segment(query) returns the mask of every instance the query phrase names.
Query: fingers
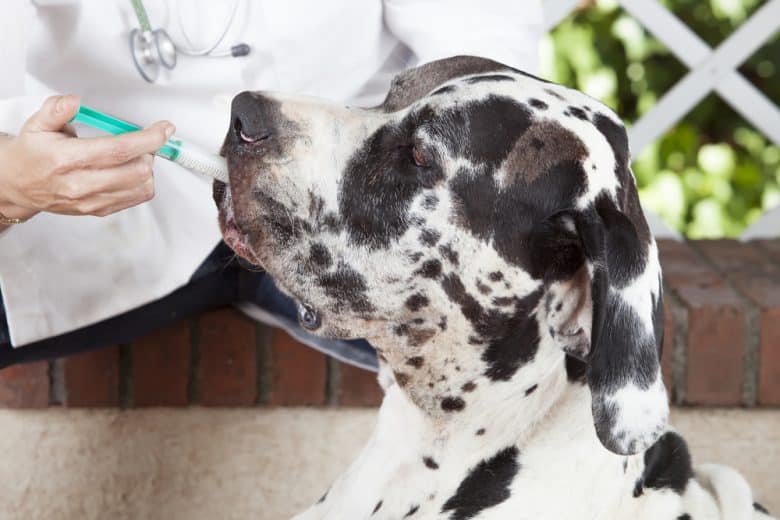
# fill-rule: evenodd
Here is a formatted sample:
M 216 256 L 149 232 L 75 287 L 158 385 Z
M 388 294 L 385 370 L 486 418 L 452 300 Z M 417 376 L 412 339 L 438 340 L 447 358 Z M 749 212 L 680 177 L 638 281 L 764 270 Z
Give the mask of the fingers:
M 95 170 L 78 170 L 59 177 L 60 183 L 57 190 L 62 196 L 56 203 L 47 208 L 48 211 L 75 215 L 95 215 L 102 216 L 131 207 L 151 199 L 154 195 L 154 182 L 152 168 L 153 156 L 145 155 L 119 166 Z
M 79 107 L 79 99 L 73 95 L 66 95 L 64 96 L 53 96 L 46 99 L 40 109 L 29 118 L 22 127 L 22 132 L 55 132 L 59 131 L 73 118 Z
M 152 154 L 162 147 L 175 130 L 172 124 L 162 120 L 145 129 L 116 136 L 70 139 L 62 143 L 61 154 L 62 166 L 68 169 L 85 168 L 105 168 L 123 164 L 145 154 Z

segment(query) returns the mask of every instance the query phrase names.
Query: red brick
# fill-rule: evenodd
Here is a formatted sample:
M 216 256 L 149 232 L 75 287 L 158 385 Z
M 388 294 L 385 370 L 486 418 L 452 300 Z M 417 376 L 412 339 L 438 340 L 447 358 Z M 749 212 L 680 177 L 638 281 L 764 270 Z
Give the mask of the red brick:
M 189 320 L 181 320 L 134 342 L 131 353 L 131 371 L 132 405 L 137 406 L 186 406 L 188 402 L 188 379 L 191 351 L 190 345 L 191 339 L 190 324 Z
M 659 254 L 664 280 L 673 287 L 686 286 L 723 286 L 722 276 L 704 262 L 686 243 L 672 240 L 658 240 Z
M 780 264 L 780 238 L 776 239 L 767 239 L 757 240 L 753 242 L 767 252 L 771 259 L 772 258 L 775 263 Z
M 64 387 L 63 405 L 71 407 L 113 407 L 119 405 L 119 348 L 115 346 L 64 358 L 62 362 Z
M 268 397 L 269 405 L 321 405 L 325 403 L 325 391 L 327 380 L 327 368 L 326 359 L 324 355 L 299 343 L 282 330 L 276 330 L 273 334 L 270 349 L 270 355 L 273 374 Z
M 246 406 L 255 404 L 257 392 L 257 346 L 255 332 L 256 327 L 255 323 L 242 315 L 237 311 L 229 308 L 206 313 L 199 317 L 199 347 L 200 357 L 198 367 L 199 403 L 206 406 Z
M 678 291 L 679 296 L 688 309 L 688 357 L 686 381 L 686 401 L 690 404 L 719 405 L 739 405 L 741 401 L 744 364 L 744 352 L 746 319 L 743 301 L 732 289 L 723 287 L 719 288 L 682 287 Z
M 20 409 L 25 408 L 43 408 L 48 406 L 50 385 L 49 376 L 49 364 L 45 361 L 41 361 L 8 367 L 0 370 L 0 407 Z
M 340 381 L 338 391 L 338 401 L 341 406 L 377 406 L 381 404 L 384 394 L 378 383 L 376 373 L 352 366 L 341 362 L 340 366 Z
M 669 297 L 665 297 L 663 302 L 664 314 L 664 335 L 661 364 L 664 383 L 668 393 L 669 398 L 673 400 L 674 392 L 673 375 L 674 333 L 674 316 L 672 310 L 672 304 Z
M 780 308 L 774 308 L 763 312 L 760 320 L 761 326 L 759 375 L 758 392 L 758 403 L 762 405 L 771 405 L 776 406 L 780 405 Z

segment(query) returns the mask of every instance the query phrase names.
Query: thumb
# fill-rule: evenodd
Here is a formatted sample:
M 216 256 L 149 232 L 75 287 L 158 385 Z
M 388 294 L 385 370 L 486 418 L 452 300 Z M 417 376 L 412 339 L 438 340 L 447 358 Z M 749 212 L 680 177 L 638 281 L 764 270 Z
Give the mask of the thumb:
M 79 106 L 79 101 L 77 97 L 73 95 L 65 95 L 63 96 L 53 96 L 46 99 L 39 110 L 28 119 L 23 126 L 22 131 L 33 132 L 54 132 L 59 131 L 74 117 Z

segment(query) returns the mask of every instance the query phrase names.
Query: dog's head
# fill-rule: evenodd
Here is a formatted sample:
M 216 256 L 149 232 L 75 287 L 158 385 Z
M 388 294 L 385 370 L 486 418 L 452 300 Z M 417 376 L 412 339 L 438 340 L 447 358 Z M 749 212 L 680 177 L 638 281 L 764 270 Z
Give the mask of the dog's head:
M 612 112 L 587 96 L 488 60 L 457 56 L 408 71 L 396 77 L 383 104 L 371 109 L 343 108 L 312 100 L 245 91 L 233 100 L 231 125 L 223 150 L 229 163 L 230 185 L 214 184 L 224 237 L 238 254 L 264 267 L 300 306 L 303 326 L 319 334 L 341 337 L 365 337 L 374 343 L 414 401 L 426 409 L 454 413 L 468 405 L 474 390 L 527 385 L 522 368 L 543 357 L 581 367 L 592 394 L 592 408 L 597 434 L 608 450 L 632 454 L 650 445 L 664 428 L 668 409 L 658 362 L 662 325 L 660 273 L 655 246 L 638 201 L 624 128 Z

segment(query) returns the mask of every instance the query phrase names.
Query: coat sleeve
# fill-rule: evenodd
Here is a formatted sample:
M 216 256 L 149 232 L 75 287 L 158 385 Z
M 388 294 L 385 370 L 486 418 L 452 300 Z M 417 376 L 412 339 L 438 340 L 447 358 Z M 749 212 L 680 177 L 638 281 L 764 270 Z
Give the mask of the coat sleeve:
M 540 0 L 384 0 L 384 18 L 389 30 L 414 53 L 417 64 L 460 54 L 474 55 L 492 59 L 534 74 L 538 67 L 539 42 L 542 35 L 542 8 Z

